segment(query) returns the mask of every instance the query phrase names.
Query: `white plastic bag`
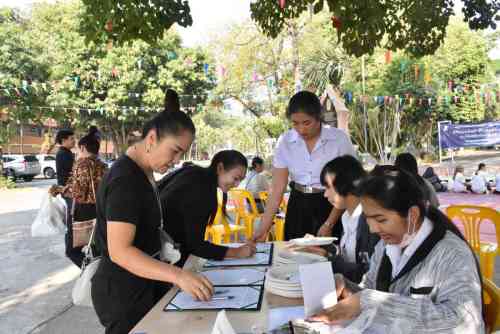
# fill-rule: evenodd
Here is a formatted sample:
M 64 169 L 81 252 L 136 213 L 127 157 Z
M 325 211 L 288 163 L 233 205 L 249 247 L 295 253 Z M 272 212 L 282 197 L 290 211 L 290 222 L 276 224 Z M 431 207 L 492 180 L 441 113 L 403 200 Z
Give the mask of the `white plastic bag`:
M 31 227 L 31 233 L 32 237 L 45 237 L 60 234 L 64 234 L 66 230 L 65 224 L 66 206 L 62 199 L 54 197 L 48 193 L 46 193 L 43 198 L 39 211 Z

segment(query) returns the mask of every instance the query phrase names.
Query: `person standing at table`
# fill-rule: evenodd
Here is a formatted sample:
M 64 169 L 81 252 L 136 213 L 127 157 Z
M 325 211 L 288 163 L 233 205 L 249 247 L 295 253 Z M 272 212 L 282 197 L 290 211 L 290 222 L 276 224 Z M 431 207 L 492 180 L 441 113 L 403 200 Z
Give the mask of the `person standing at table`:
M 251 242 L 236 248 L 231 248 L 215 244 L 204 240 L 205 231 L 206 227 L 214 223 L 218 207 L 218 197 L 217 190 L 221 189 L 223 194 L 222 207 L 222 214 L 226 215 L 227 192 L 232 188 L 237 187 L 246 174 L 247 160 L 243 154 L 234 150 L 225 150 L 219 152 L 212 158 L 210 166 L 206 168 L 194 165 L 188 165 L 164 177 L 158 184 L 161 200 L 165 215 L 165 229 L 176 243 L 180 246 L 181 258 L 177 265 L 182 266 L 190 254 L 213 260 L 222 260 L 226 258 L 245 258 L 254 255 L 256 251 L 255 245 Z
M 96 246 L 102 255 L 100 264 L 92 280 L 91 293 L 94 307 L 106 334 L 119 334 L 128 333 L 162 297 L 163 283 L 173 283 L 197 299 L 208 301 L 213 293 L 213 286 L 205 277 L 182 269 L 168 263 L 155 259 L 162 247 L 160 237 L 160 227 L 164 217 L 153 177 L 153 172 L 164 174 L 189 148 L 195 136 L 195 128 L 191 119 L 181 111 L 161 112 L 144 125 L 142 140 L 130 147 L 112 166 L 101 182 L 97 195 L 97 205 Z
M 322 120 L 321 104 L 319 98 L 313 93 L 306 91 L 300 91 L 292 97 L 287 108 L 286 116 L 291 121 L 293 128 L 282 135 L 279 140 L 275 151 L 273 164 L 271 192 L 263 216 L 261 225 L 254 235 L 255 240 L 264 241 L 266 238 L 280 204 L 289 179 L 291 180 L 290 186 L 292 190 L 289 198 L 285 223 L 285 239 L 288 240 L 310 234 L 332 235 L 340 238 L 342 231 L 342 224 L 336 224 L 342 212 L 334 208 L 323 195 L 324 189 L 320 181 L 320 173 L 326 163 L 341 155 L 355 155 L 354 148 L 347 134 L 341 130 L 324 126 Z

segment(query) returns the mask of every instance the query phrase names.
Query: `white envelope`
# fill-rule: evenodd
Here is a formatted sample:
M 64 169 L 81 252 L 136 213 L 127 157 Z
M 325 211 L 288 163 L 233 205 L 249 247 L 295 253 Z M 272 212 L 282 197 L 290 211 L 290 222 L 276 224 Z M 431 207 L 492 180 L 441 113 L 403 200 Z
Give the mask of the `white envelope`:
M 305 316 L 308 317 L 316 314 L 326 308 L 334 306 L 337 302 L 335 283 L 331 262 L 321 262 L 319 263 L 300 265 L 299 267 L 300 277 L 303 293 L 305 312 Z

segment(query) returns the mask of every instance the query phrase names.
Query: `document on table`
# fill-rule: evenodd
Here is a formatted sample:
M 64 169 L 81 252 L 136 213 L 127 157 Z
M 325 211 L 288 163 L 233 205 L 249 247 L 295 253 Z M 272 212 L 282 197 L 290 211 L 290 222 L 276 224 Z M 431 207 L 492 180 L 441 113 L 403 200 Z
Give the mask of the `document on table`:
M 235 259 L 227 259 L 219 261 L 211 260 L 207 260 L 204 265 L 204 268 L 219 267 L 249 266 L 268 266 L 272 264 L 273 248 L 274 248 L 272 243 L 264 243 L 262 244 L 257 244 L 257 252 L 254 256 L 249 258 Z M 224 246 L 233 247 L 238 247 L 244 244 L 227 244 Z
M 256 285 L 254 286 L 214 286 L 215 292 L 211 301 L 206 302 L 202 301 L 198 301 L 188 294 L 179 290 L 172 300 L 165 306 L 164 311 L 182 311 L 205 310 L 217 310 L 221 309 L 257 311 L 261 308 L 263 293 L 264 290 L 262 285 Z
M 262 285 L 265 279 L 266 269 L 264 268 L 243 268 L 239 269 L 213 269 L 201 272 L 200 274 L 204 275 L 206 277 L 211 281 L 213 285 L 219 286 L 236 285 Z
M 300 265 L 299 268 L 301 284 L 303 292 L 305 309 L 305 316 L 308 317 L 313 315 L 328 307 L 334 306 L 337 302 L 336 290 L 334 277 L 332 267 L 330 262 L 321 262 L 319 263 Z

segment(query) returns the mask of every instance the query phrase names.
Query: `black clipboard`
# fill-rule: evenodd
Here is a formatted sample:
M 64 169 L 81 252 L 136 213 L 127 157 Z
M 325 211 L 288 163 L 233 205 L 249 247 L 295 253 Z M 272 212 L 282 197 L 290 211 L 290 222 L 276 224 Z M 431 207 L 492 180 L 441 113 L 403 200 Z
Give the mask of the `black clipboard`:
M 273 243 L 269 243 L 269 249 L 268 253 L 267 251 L 265 252 L 269 254 L 268 262 L 267 260 L 265 263 L 252 264 L 234 264 L 228 263 L 224 264 L 224 261 L 215 261 L 207 260 L 207 262 L 203 265 L 203 269 L 221 268 L 238 267 L 254 267 L 271 266 L 272 264 L 273 259 L 274 245 Z
M 211 308 L 213 307 L 201 308 L 183 308 L 175 304 L 174 302 L 176 298 L 180 293 L 185 293 L 180 290 L 175 294 L 163 309 L 164 312 L 178 312 L 215 311 L 221 310 L 240 311 L 260 311 L 262 304 L 263 297 L 264 293 L 264 284 L 260 285 L 235 285 L 213 286 L 216 290 L 220 289 L 235 288 L 242 288 L 253 289 L 259 292 L 258 299 L 250 304 L 239 307 L 219 307 Z

